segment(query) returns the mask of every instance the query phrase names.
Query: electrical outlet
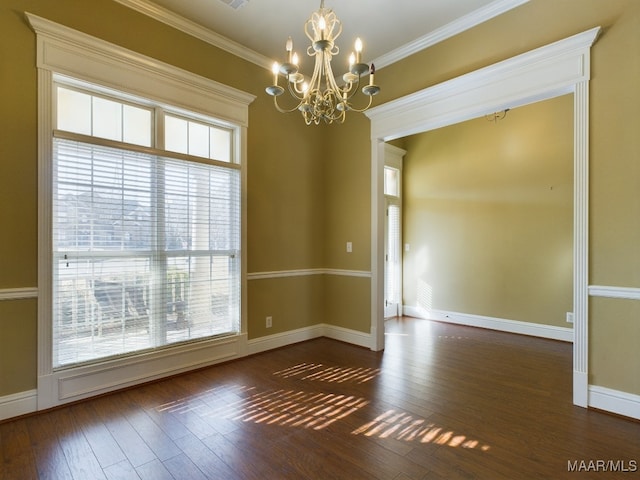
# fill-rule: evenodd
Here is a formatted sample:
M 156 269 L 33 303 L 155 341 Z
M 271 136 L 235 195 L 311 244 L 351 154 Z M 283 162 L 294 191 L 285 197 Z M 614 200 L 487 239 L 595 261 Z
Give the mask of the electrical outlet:
M 352 253 L 353 249 L 353 247 L 352 242 L 347 242 L 346 245 L 346 252 L 348 253 Z
M 566 322 L 570 323 L 574 323 L 574 313 L 572 312 L 567 312 L 566 315 Z
M 271 328 L 272 326 L 272 316 L 267 316 L 266 319 L 266 328 Z

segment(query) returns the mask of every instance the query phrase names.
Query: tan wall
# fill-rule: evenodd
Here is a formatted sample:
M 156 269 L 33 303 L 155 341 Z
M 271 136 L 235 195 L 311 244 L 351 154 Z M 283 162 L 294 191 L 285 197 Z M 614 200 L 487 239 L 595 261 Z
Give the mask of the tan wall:
M 640 365 L 638 349 L 640 337 L 640 302 L 636 300 L 604 298 L 592 298 L 589 303 L 590 313 L 590 323 L 589 327 L 590 343 L 589 360 L 590 382 L 592 384 L 635 394 L 640 394 Z
M 0 301 L 0 396 L 31 390 L 35 388 L 37 376 L 36 330 L 37 301 L 33 299 L 11 301 Z
M 482 118 L 406 138 L 403 146 L 407 151 L 404 161 L 404 243 L 410 244 L 410 251 L 404 254 L 404 305 L 567 327 L 565 313 L 572 310 L 573 196 L 573 96 L 569 95 L 509 111 L 504 119 L 494 123 Z
M 370 266 L 370 143 L 367 119 L 354 115 L 344 126 L 313 129 L 275 112 L 262 87 L 269 81 L 269 72 L 134 12 L 111 0 L 80 2 L 73 0 L 3 0 L 0 4 L 0 29 L 4 41 L 0 45 L 0 88 L 4 93 L 0 129 L 0 288 L 35 287 L 37 279 L 37 206 L 35 37 L 23 17 L 24 10 L 257 95 L 250 109 L 248 185 L 248 263 L 250 272 L 322 267 L 339 269 L 368 270 Z M 379 104 L 596 26 L 605 26 L 605 33 L 593 48 L 591 95 L 591 283 L 640 287 L 640 256 L 638 252 L 640 205 L 637 194 L 639 141 L 637 115 L 640 93 L 636 86 L 640 73 L 639 54 L 640 4 L 637 0 L 532 0 L 521 7 L 389 67 L 379 69 L 377 81 L 383 88 L 375 103 Z M 590 344 L 590 382 L 640 395 L 637 317 L 632 308 L 600 308 L 600 299 L 593 301 Z M 35 388 L 36 326 L 34 302 L 21 300 L 0 305 L 0 348 L 3 365 L 21 365 L 20 376 L 0 377 L 0 396 Z M 327 275 L 321 290 L 314 290 L 298 316 L 284 312 L 286 329 L 309 324 L 305 316 L 320 299 L 330 301 L 331 309 L 325 310 L 326 321 L 367 332 L 370 306 L 368 279 L 348 278 L 348 282 Z M 270 285 L 249 282 L 249 335 L 262 336 L 265 312 L 276 312 L 281 296 L 267 294 L 281 282 L 275 278 Z M 619 341 L 609 355 L 602 355 L 613 336 Z M 353 241 L 354 253 L 346 256 L 343 243 Z M 22 337 L 22 348 L 9 347 L 16 337 Z M 302 150 L 286 149 L 282 142 L 289 142 Z M 625 301 L 611 300 L 616 306 Z
M 640 181 L 640 139 L 637 113 L 640 107 L 640 90 L 637 85 L 640 74 L 640 2 L 633 0 L 561 0 L 532 0 L 518 8 L 388 67 L 379 69 L 376 76 L 377 83 L 382 86 L 380 100 L 385 102 L 598 26 L 603 26 L 603 33 L 592 49 L 592 79 L 590 85 L 590 205 L 589 249 L 590 284 L 640 288 L 640 223 L 640 197 L 637 192 Z M 589 383 L 640 395 L 640 351 L 637 330 L 638 318 L 633 309 L 620 305 L 628 301 L 611 299 L 591 299 L 589 357 Z M 365 149 L 369 139 L 357 139 Z M 601 308 L 603 304 L 619 305 L 613 309 Z M 611 338 L 617 339 L 614 347 L 610 345 Z
M 249 309 L 249 338 L 253 339 L 268 335 L 278 334 L 304 327 L 308 327 L 324 323 L 325 315 L 324 288 L 324 279 L 322 275 L 309 275 L 300 277 L 287 277 L 271 279 L 250 280 L 249 285 L 250 304 Z M 266 316 L 272 316 L 272 328 L 266 328 Z
M 371 174 L 370 163 L 371 153 L 370 142 L 360 140 L 369 138 L 369 121 L 362 115 L 349 113 L 345 124 L 326 126 L 323 133 L 331 140 L 326 143 L 324 152 L 325 176 L 324 196 L 325 204 L 324 260 L 326 268 L 369 272 L 371 268 Z M 371 331 L 371 280 L 367 278 L 332 275 L 327 275 L 325 279 L 326 323 L 367 333 Z M 353 250 L 350 254 L 346 252 L 346 242 L 352 242 Z
M 324 215 L 321 137 L 315 129 L 304 126 L 297 115 L 286 116 L 276 112 L 264 89 L 270 78 L 268 71 L 175 30 L 110 0 L 74 1 L 3 0 L 0 4 L 0 29 L 3 41 L 0 45 L 0 89 L 5 92 L 0 120 L 0 203 L 0 288 L 37 287 L 37 80 L 35 64 L 35 35 L 24 17 L 26 11 L 253 94 L 257 97 L 249 109 L 247 204 L 248 212 L 248 272 L 318 268 L 323 266 L 323 229 Z M 322 322 L 323 282 L 321 278 L 305 278 L 297 282 L 278 280 L 250 281 L 248 289 L 249 308 L 248 331 L 252 338 Z M 37 348 L 35 300 L 0 301 L 0 396 L 35 389 Z M 269 331 L 264 330 L 264 317 L 267 313 L 274 316 L 274 327 Z

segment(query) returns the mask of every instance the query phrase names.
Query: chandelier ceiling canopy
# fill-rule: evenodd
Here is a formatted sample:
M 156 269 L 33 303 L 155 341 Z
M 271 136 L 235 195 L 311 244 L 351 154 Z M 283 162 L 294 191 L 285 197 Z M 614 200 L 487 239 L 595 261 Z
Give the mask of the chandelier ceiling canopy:
M 354 49 L 349 58 L 348 70 L 342 76 L 340 84 L 336 79 L 331 68 L 331 59 L 340 52 L 335 42 L 342 31 L 342 24 L 333 11 L 324 7 L 324 0 L 321 0 L 320 9 L 314 12 L 304 26 L 304 30 L 311 43 L 307 48 L 307 55 L 316 59 L 311 78 L 307 80 L 298 67 L 299 60 L 290 36 L 286 42 L 287 61 L 281 64 L 274 63 L 272 69 L 274 84 L 266 88 L 266 92 L 274 98 L 274 105 L 279 112 L 286 113 L 300 111 L 307 125 L 313 123 L 317 125 L 322 121 L 326 123 L 344 122 L 347 111 L 363 112 L 371 106 L 373 97 L 381 90 L 374 82 L 375 67 L 361 62 L 363 45 L 360 39 L 356 39 Z M 294 107 L 284 108 L 278 103 L 278 98 L 286 89 L 279 85 L 279 77 L 281 73 L 285 78 L 286 87 L 293 99 Z M 369 73 L 369 83 L 360 88 L 362 76 Z M 362 105 L 358 106 L 356 95 L 360 91 L 363 95 Z

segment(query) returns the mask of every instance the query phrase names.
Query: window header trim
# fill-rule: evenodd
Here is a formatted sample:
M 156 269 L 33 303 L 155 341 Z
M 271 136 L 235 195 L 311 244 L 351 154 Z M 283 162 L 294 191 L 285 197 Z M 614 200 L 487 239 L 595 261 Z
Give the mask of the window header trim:
M 37 68 L 69 76 L 162 103 L 174 105 L 184 109 L 225 120 L 244 127 L 248 127 L 248 106 L 255 100 L 256 96 L 212 80 L 64 26 L 25 11 L 26 18 L 37 35 Z

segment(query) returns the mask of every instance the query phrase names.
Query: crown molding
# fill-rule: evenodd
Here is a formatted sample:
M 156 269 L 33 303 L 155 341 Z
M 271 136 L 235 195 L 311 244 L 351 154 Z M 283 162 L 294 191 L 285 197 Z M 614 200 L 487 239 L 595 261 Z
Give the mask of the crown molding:
M 169 10 L 154 4 L 147 0 L 114 0 L 114 1 L 210 44 L 266 69 L 271 69 L 272 59 L 252 50 L 247 47 L 181 16 Z M 456 35 L 528 2 L 530 0 L 496 0 L 490 4 L 452 22 L 373 60 L 378 69 L 390 65 L 420 51 Z
M 164 8 L 154 4 L 147 0 L 114 0 L 114 1 L 145 15 L 221 49 L 266 69 L 270 69 L 273 62 L 269 58 L 242 45 L 230 39 Z
M 417 39 L 387 53 L 378 57 L 373 60 L 377 68 L 383 68 L 436 44 L 463 32 L 528 2 L 530 0 L 497 0 L 484 7 L 480 8 L 441 27 Z

